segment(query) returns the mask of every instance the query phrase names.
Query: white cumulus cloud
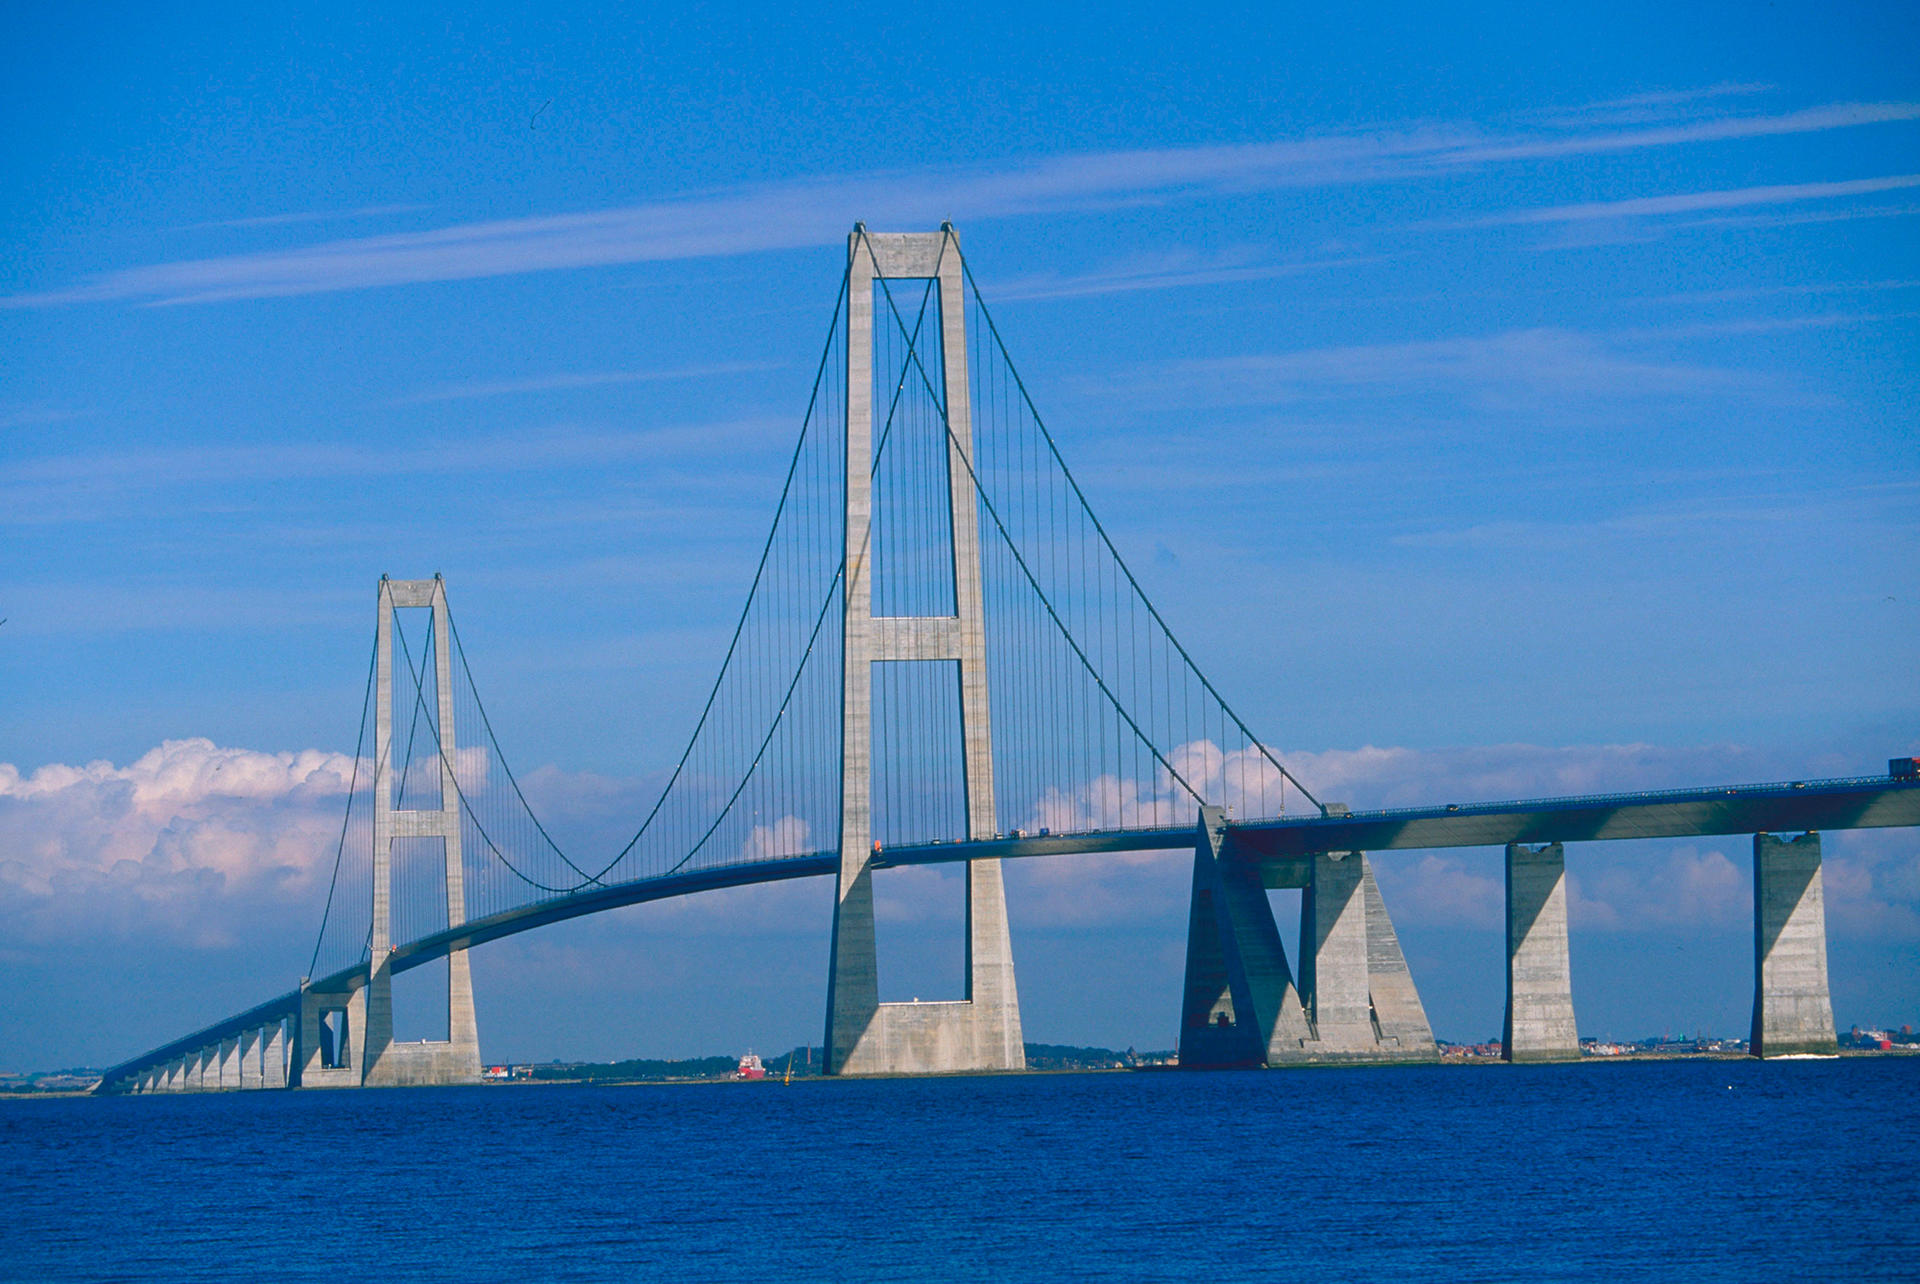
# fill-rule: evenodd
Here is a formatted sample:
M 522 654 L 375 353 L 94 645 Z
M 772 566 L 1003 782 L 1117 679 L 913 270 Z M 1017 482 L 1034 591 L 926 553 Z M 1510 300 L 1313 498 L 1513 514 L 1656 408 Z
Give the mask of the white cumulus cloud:
M 220 946 L 245 938 L 253 911 L 278 907 L 273 932 L 284 932 L 289 913 L 317 912 L 341 827 L 341 808 L 356 766 L 352 755 L 316 750 L 277 754 L 218 746 L 204 738 L 165 742 L 124 767 L 100 760 L 79 767 L 53 763 L 23 775 L 17 767 L 0 762 L 0 930 L 11 945 L 80 938 L 157 936 L 184 943 Z

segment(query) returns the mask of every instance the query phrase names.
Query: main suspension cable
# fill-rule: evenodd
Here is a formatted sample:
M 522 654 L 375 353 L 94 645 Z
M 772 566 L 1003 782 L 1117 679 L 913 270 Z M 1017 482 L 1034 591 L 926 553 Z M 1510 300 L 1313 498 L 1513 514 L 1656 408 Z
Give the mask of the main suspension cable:
M 375 638 L 371 653 L 360 727 L 356 739 L 346 807 L 323 915 L 306 975 L 310 979 L 313 975 L 323 943 L 340 872 L 358 779 L 361 747 L 364 743 L 368 716 L 373 700 L 378 651 L 378 630 L 376 626 Z M 377 779 L 379 765 L 376 760 L 374 771 Z

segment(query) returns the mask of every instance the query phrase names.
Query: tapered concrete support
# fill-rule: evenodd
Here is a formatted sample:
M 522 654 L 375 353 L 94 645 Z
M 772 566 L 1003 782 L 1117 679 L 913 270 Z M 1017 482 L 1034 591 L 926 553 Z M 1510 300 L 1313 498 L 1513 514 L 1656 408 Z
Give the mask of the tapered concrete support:
M 1370 1057 L 1379 1049 L 1369 992 L 1368 941 L 1363 884 L 1363 856 L 1357 852 L 1317 854 L 1313 860 L 1311 884 L 1303 896 L 1302 952 L 1306 1006 L 1313 1034 L 1309 1049 L 1316 1057 Z
M 1185 1068 L 1222 1068 L 1265 1064 L 1271 1047 L 1296 1047 L 1309 1033 L 1258 865 L 1223 860 L 1224 812 L 1205 806 L 1200 811 L 1192 886 L 1183 1007 L 1179 1043 L 1179 1064 Z
M 964 283 L 957 237 L 950 228 L 930 235 L 871 235 L 859 227 L 849 240 L 843 649 L 842 798 L 840 857 L 827 1001 L 825 1067 L 828 1074 L 891 1074 L 1023 1069 L 1024 1051 L 1002 876 L 997 860 L 967 864 L 966 997 L 954 1003 L 879 1004 L 872 882 L 872 665 L 887 662 L 951 662 L 957 673 L 969 838 L 990 838 L 996 830 L 977 507 L 970 467 L 973 444 L 966 359 Z M 950 523 L 955 615 L 877 619 L 872 614 L 872 529 L 874 281 L 882 277 L 937 279 L 948 454 Z
M 1377 1038 L 1382 1052 L 1394 1060 L 1438 1060 L 1438 1047 L 1395 931 L 1381 896 L 1369 860 L 1361 856 L 1368 948 L 1368 983 Z
M 1754 939 L 1755 986 L 1749 1053 L 1756 1057 L 1837 1054 L 1837 1041 L 1829 994 L 1820 835 L 1811 832 L 1790 840 L 1763 833 L 1754 837 L 1755 932 Z
M 1269 1063 L 1338 1061 L 1427 1062 L 1438 1060 L 1438 1049 L 1395 931 L 1364 853 L 1319 853 L 1311 858 L 1301 906 L 1301 990 L 1310 1034 L 1291 1047 L 1276 1044 L 1269 1051 Z
M 1502 1042 L 1502 1058 L 1510 1062 L 1578 1060 L 1581 1054 L 1572 1000 L 1563 844 L 1556 843 L 1538 847 L 1510 843 L 1505 848 L 1508 968 L 1508 995 Z
M 1220 812 L 1202 808 L 1193 880 L 1180 1043 L 1180 1065 L 1201 1068 L 1349 1061 L 1427 1062 L 1439 1056 L 1427 1018 L 1368 862 L 1362 853 L 1319 854 L 1305 861 L 1281 861 L 1264 867 L 1234 858 Z M 1268 886 L 1303 887 L 1301 981 L 1296 989 L 1266 893 Z

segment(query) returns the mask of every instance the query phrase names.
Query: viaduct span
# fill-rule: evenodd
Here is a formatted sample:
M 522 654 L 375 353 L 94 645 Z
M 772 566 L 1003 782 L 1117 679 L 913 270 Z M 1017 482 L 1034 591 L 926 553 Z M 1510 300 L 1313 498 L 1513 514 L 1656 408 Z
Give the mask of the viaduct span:
M 1001 861 L 1192 846 L 1194 855 L 1179 1056 L 1188 1068 L 1436 1059 L 1437 1047 L 1370 863 L 1370 854 L 1439 847 L 1505 846 L 1509 966 L 1504 1053 L 1510 1061 L 1578 1058 L 1568 947 L 1564 844 L 1662 836 L 1752 834 L 1754 868 L 1754 1056 L 1833 1051 L 1819 832 L 1920 824 L 1920 782 L 1909 759 L 1879 777 L 1360 812 L 1317 799 L 1251 731 L 1197 667 L 1120 558 L 1029 397 L 948 226 L 929 234 L 877 234 L 856 225 L 800 436 L 745 605 L 684 754 L 631 840 L 610 858 L 586 859 L 558 844 L 527 802 L 479 698 L 441 580 L 380 580 L 362 724 L 327 904 L 306 976 L 296 988 L 109 1069 L 98 1090 L 107 1093 L 473 1082 L 481 1070 L 468 950 L 505 936 L 611 908 L 731 886 L 815 876 L 835 879 L 825 1035 L 827 1072 L 846 1075 L 1020 1070 L 1023 1042 Z M 952 1003 L 880 1003 L 872 884 L 885 869 L 949 862 L 966 870 L 965 994 Z M 391 992 L 395 975 L 444 960 L 447 1039 L 396 1043 Z M 1266 892 L 1301 889 L 1300 959 L 1288 960 Z

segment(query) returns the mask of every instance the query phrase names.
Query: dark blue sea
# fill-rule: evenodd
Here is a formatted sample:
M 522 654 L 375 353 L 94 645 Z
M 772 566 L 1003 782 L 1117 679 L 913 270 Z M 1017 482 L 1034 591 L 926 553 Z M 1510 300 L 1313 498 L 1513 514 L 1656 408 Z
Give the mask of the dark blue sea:
M 1920 1057 L 1774 1063 L 1706 1062 L 1071 1075 L 625 1087 L 516 1087 L 0 1101 L 0 1276 L 10 1280 L 674 1280 L 1506 1278 L 1649 1280 L 1913 1279 L 1920 1274 Z

